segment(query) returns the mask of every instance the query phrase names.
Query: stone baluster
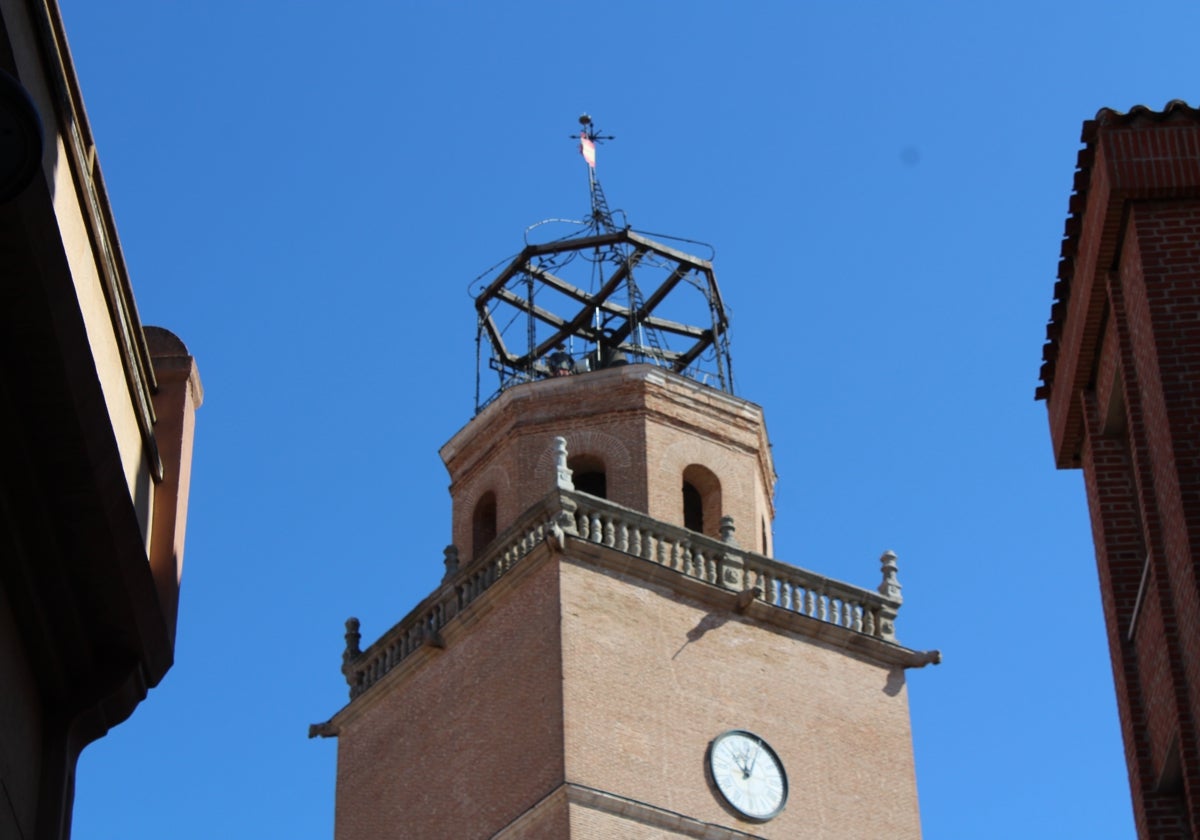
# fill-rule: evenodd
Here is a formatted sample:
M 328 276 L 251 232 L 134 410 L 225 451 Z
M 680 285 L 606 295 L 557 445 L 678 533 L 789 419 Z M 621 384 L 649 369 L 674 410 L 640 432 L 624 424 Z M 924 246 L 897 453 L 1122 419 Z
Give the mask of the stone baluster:
M 345 648 L 343 654 L 343 663 L 349 663 L 361 656 L 360 641 L 361 643 L 360 622 L 356 617 L 349 617 L 345 623 L 345 632 L 344 636 L 345 644 Z
M 723 553 L 719 559 L 719 565 L 714 564 L 713 577 L 713 582 L 728 589 L 739 592 L 743 590 L 746 573 L 743 558 L 740 553 L 730 550 Z M 727 515 L 720 517 L 719 528 L 722 541 L 729 549 L 737 549 L 737 544 L 734 534 L 736 530 L 732 516 Z
M 736 530 L 733 517 L 729 515 L 721 516 L 719 525 L 719 529 L 722 541 L 728 545 L 736 547 L 737 543 L 734 535 Z
M 556 473 L 556 485 L 559 490 L 574 491 L 573 474 L 568 465 L 568 452 L 565 438 L 557 435 L 554 439 L 555 467 Z
M 444 560 L 445 572 L 441 581 L 446 582 L 458 572 L 460 563 L 459 549 L 453 544 L 445 546 L 444 553 Z
M 884 597 L 898 604 L 902 602 L 901 586 L 898 581 L 897 574 L 898 568 L 896 555 L 893 551 L 889 550 L 884 552 L 880 559 L 883 578 L 878 590 Z M 897 612 L 897 607 L 887 606 L 880 610 L 878 625 L 878 637 L 890 641 L 896 641 L 894 624 Z

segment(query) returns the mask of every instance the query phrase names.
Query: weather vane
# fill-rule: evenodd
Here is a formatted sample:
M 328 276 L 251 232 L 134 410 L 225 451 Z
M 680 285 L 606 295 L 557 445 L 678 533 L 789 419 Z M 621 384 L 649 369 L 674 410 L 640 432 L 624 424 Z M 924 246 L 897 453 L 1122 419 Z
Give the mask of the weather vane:
M 586 112 L 578 118 L 581 128 L 578 134 L 570 135 L 572 139 L 578 139 L 580 151 L 588 166 L 589 188 L 591 200 L 591 226 L 598 231 L 611 232 L 617 230 L 595 170 L 596 162 L 596 143 L 615 139 L 615 136 L 599 134 L 590 116 Z

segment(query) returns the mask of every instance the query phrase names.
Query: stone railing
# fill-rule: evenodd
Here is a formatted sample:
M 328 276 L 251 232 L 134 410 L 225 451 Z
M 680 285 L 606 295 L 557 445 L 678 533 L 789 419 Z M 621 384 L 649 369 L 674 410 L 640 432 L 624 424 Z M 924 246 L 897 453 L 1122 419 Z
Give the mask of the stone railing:
M 495 540 L 492 547 L 482 557 L 460 569 L 457 549 L 450 545 L 445 551 L 446 574 L 441 585 L 365 651 L 359 650 L 359 621 L 353 617 L 346 622 L 346 642 L 342 670 L 350 687 L 350 698 L 355 698 L 415 651 L 426 645 L 437 647 L 442 645 L 440 632 L 444 625 L 467 607 L 552 533 L 561 509 L 556 492 L 533 508 Z
M 743 595 L 738 604 L 743 608 L 756 601 L 888 642 L 895 642 L 894 622 L 901 600 L 894 554 L 888 551 L 882 556 L 883 580 L 877 592 L 859 588 L 738 548 L 733 538 L 734 528 L 729 516 L 722 520 L 722 540 L 658 521 L 645 514 L 560 486 L 501 535 L 484 555 L 460 568 L 457 550 L 451 545 L 445 552 L 446 573 L 442 585 L 365 651 L 359 649 L 360 636 L 358 619 L 348 619 L 343 667 L 353 700 L 422 646 L 442 647 L 441 629 L 500 579 L 536 547 L 548 541 L 567 547 L 573 540 L 600 545 L 670 570 L 687 577 Z
M 895 554 L 889 551 L 881 557 L 883 580 L 878 591 L 865 590 L 764 556 L 739 549 L 733 539 L 734 528 L 730 517 L 723 518 L 720 540 L 668 524 L 601 499 L 575 493 L 565 497 L 574 504 L 575 534 L 581 539 L 606 546 L 668 568 L 689 577 L 739 592 L 755 592 L 752 599 L 887 641 L 895 641 L 894 621 L 902 600 L 896 576 Z

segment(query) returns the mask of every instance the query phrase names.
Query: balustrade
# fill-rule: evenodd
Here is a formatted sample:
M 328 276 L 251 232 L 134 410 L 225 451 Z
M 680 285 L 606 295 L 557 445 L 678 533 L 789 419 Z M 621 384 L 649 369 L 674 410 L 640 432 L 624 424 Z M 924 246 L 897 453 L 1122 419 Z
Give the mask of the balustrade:
M 458 567 L 457 552 L 447 551 L 447 574 L 443 585 L 366 651 L 357 650 L 357 622 L 348 638 L 343 668 L 353 700 L 428 641 L 439 638 L 443 627 L 548 538 L 572 537 L 608 547 L 706 583 L 754 593 L 754 600 L 858 633 L 888 641 L 894 641 L 894 620 L 901 601 L 895 573 L 895 556 L 889 552 L 883 558 L 884 582 L 879 593 L 859 588 L 736 548 L 733 544 L 667 524 L 605 500 L 559 488 L 497 540 L 494 547 L 477 561 Z M 732 522 L 724 527 L 732 535 Z

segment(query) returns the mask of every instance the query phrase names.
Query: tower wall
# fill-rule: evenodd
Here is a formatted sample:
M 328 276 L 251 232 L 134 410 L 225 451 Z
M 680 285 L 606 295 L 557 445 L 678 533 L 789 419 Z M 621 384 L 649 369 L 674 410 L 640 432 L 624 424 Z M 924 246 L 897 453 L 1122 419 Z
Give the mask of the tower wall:
M 566 776 L 570 782 L 611 795 L 612 799 L 572 807 L 572 836 L 645 838 L 706 835 L 669 833 L 670 821 L 663 817 L 653 829 L 627 821 L 639 805 L 648 815 L 673 813 L 767 838 L 921 837 L 904 669 L 872 663 L 814 640 L 761 624 L 729 609 L 593 563 L 567 560 L 562 565 L 562 591 Z M 787 770 L 790 792 L 784 812 L 764 825 L 741 820 L 723 807 L 706 776 L 705 755 L 712 738 L 731 729 L 748 729 L 771 743 Z
M 543 553 L 496 585 L 444 632 L 444 649 L 428 644 L 347 708 L 339 725 L 337 795 L 335 835 L 340 840 L 458 840 L 490 837 L 535 805 L 561 783 L 563 777 L 562 690 L 557 567 Z M 511 840 L 565 838 L 566 814 L 563 808 L 544 812 L 526 829 L 509 835 Z
M 565 436 L 571 457 L 592 456 L 604 462 L 609 500 L 669 523 L 684 525 L 682 494 L 684 470 L 695 464 L 711 472 L 720 483 L 719 514 L 706 513 L 703 532 L 718 536 L 720 514 L 733 516 L 741 546 L 769 554 L 775 475 L 760 407 L 649 365 L 628 366 L 529 383 L 508 389 L 441 449 L 451 480 L 453 542 L 467 558 L 475 555 L 473 517 L 478 502 L 491 492 L 497 500 L 496 533 L 502 533 L 519 515 L 552 489 L 554 436 Z
M 1197 562 L 1200 558 L 1200 297 L 1200 113 L 1175 102 L 1163 114 L 1137 109 L 1126 116 L 1105 110 L 1086 125 L 1076 184 L 1043 374 L 1054 451 L 1059 467 L 1083 467 L 1138 832 L 1141 838 L 1200 837 L 1200 593 Z
M 339 740 L 336 822 L 337 840 L 428 840 L 495 837 L 510 840 L 713 838 L 752 836 L 766 838 L 921 837 L 903 663 L 911 653 L 887 644 L 888 662 L 872 659 L 870 644 L 852 653 L 847 644 L 854 631 L 763 604 L 739 613 L 732 592 L 602 545 L 570 540 L 564 549 L 543 543 L 444 625 L 436 643 L 423 645 L 354 699 L 334 720 Z M 766 824 L 745 821 L 722 805 L 705 768 L 711 739 L 730 729 L 748 729 L 769 741 L 786 767 L 791 792 L 784 811 Z

